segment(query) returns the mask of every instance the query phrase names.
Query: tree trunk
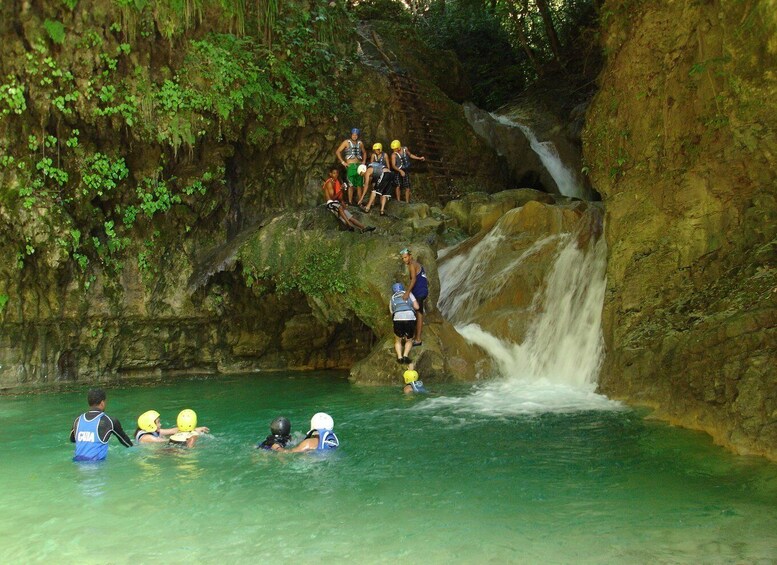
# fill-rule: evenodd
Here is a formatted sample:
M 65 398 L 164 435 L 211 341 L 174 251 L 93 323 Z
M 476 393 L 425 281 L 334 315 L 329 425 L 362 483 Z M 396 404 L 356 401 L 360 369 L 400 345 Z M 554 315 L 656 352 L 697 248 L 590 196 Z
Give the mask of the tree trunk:
M 561 51 L 560 44 L 552 19 L 552 15 L 548 6 L 547 0 L 535 0 L 537 6 L 541 14 L 547 36 L 549 40 L 551 49 L 554 55 L 554 57 L 560 64 L 561 60 Z
M 509 15 L 513 22 L 516 35 L 520 45 L 539 77 L 543 75 L 542 67 L 530 44 L 526 33 L 524 16 L 526 15 L 527 6 L 519 7 L 515 1 L 506 3 L 508 8 Z

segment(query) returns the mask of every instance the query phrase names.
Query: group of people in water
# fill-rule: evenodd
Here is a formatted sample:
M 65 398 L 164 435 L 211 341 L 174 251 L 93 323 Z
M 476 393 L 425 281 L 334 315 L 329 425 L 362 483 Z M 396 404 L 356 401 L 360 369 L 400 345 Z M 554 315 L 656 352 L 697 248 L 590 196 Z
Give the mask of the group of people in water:
M 372 153 L 368 156 L 364 143 L 360 138 L 362 132 L 357 128 L 353 128 L 348 139 L 344 140 L 335 151 L 338 162 L 346 169 L 346 179 L 341 182 L 339 167 L 331 168 L 322 188 L 327 208 L 331 211 L 350 229 L 357 229 L 363 232 L 375 230 L 374 226 L 368 227 L 354 218 L 347 208 L 355 202 L 368 215 L 378 197 L 380 199 L 380 216 L 385 215 L 385 205 L 392 195 L 401 203 L 404 192 L 404 202 L 409 203 L 411 192 L 410 168 L 413 160 L 425 161 L 425 157 L 414 154 L 396 138 L 390 145 L 392 151 L 390 155 L 383 151 L 383 145 L 379 141 L 373 144 Z
M 70 441 L 75 444 L 74 461 L 87 462 L 101 461 L 107 458 L 109 438 L 114 435 L 124 447 L 132 447 L 133 443 L 124 430 L 118 420 L 107 415 L 105 411 L 107 398 L 104 389 L 91 389 L 86 397 L 90 409 L 75 419 L 70 435 Z M 265 440 L 257 444 L 257 448 L 278 451 L 298 452 L 328 450 L 339 448 L 340 442 L 334 431 L 334 419 L 329 415 L 320 411 L 311 418 L 309 431 L 301 441 L 293 446 L 288 446 L 292 439 L 290 421 L 284 417 L 275 418 L 270 425 L 270 433 Z M 159 443 L 191 448 L 202 434 L 210 433 L 210 429 L 205 426 L 197 426 L 197 416 L 193 409 L 184 409 L 178 415 L 175 428 L 162 428 L 160 413 L 155 410 L 148 410 L 138 417 L 135 438 L 136 444 Z

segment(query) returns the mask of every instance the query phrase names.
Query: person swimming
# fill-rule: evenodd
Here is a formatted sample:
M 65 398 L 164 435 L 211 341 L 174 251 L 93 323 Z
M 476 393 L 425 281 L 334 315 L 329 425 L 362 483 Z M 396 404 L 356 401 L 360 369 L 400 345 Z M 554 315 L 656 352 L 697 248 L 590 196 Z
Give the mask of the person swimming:
M 184 409 L 178 414 L 177 421 L 177 426 L 178 432 L 170 436 L 169 440 L 171 444 L 188 447 L 193 447 L 201 433 L 210 431 L 207 427 L 197 427 L 197 416 L 194 410 L 188 409 Z
M 135 439 L 138 444 L 147 443 L 169 443 L 173 436 L 180 433 L 188 434 L 186 437 L 178 436 L 178 442 L 173 440 L 174 443 L 186 443 L 190 437 L 196 437 L 191 432 L 205 433 L 209 432 L 209 428 L 203 426 L 197 427 L 197 417 L 193 410 L 187 409 L 179 413 L 177 422 L 178 426 L 171 428 L 162 428 L 161 425 L 160 413 L 155 410 L 149 410 L 140 415 L 137 422 L 138 426 L 135 433 Z M 193 446 L 195 440 L 190 442 Z M 180 426 L 184 426 L 182 430 Z
M 256 448 L 261 449 L 278 451 L 284 449 L 291 439 L 291 423 L 286 417 L 277 417 L 271 422 L 270 427 L 271 434 L 267 436 L 265 440 L 257 445 Z
M 317 450 L 329 450 L 338 448 L 340 443 L 338 438 L 333 431 L 334 425 L 333 417 L 323 412 L 318 412 L 311 419 L 309 432 L 306 434 L 306 438 L 289 451 L 294 452 L 301 452 Z
M 419 373 L 411 367 L 403 373 L 404 384 L 403 391 L 405 394 L 422 393 L 428 393 L 423 383 L 419 378 Z

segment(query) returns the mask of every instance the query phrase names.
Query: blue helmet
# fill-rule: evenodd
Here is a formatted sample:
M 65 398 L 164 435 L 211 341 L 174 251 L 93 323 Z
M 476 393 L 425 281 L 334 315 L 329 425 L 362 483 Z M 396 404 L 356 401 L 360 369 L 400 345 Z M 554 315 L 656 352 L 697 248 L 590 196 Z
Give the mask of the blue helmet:
M 392 286 L 392 291 L 393 293 L 404 292 L 404 287 L 402 283 L 394 283 Z
M 358 128 L 354 128 L 351 130 L 351 134 L 361 135 L 360 134 L 360 129 Z

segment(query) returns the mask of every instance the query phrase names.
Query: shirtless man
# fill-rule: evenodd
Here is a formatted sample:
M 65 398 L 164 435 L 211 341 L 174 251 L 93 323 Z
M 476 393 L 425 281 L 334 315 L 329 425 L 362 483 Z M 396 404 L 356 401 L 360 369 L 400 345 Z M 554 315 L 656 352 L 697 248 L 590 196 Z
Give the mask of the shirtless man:
M 365 192 L 363 185 L 363 179 L 357 171 L 359 165 L 365 164 L 366 156 L 366 151 L 363 142 L 359 139 L 360 135 L 360 130 L 354 127 L 351 131 L 350 138 L 343 141 L 336 150 L 335 154 L 338 160 L 346 169 L 347 180 L 349 184 L 348 193 L 348 203 L 353 205 L 353 192 L 354 186 L 358 191 L 357 200 L 360 201 L 363 199 Z

